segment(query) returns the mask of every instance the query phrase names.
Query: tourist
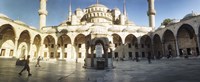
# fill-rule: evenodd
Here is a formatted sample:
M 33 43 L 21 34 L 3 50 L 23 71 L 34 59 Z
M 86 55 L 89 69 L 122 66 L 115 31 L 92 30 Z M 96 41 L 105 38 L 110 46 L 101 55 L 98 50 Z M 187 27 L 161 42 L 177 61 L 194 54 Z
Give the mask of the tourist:
M 148 54 L 147 58 L 148 60 L 149 65 L 151 62 L 151 54 Z
M 29 56 L 28 54 L 27 59 L 25 62 L 24 67 L 20 72 L 21 73 L 17 73 L 21 76 L 23 71 L 26 70 L 28 71 L 28 76 L 29 76 L 33 75 L 30 73 L 29 61 L 30 55 Z
M 40 59 L 41 61 L 40 55 L 37 59 L 37 63 L 36 63 L 35 67 L 39 66 L 40 68 Z
M 136 62 L 139 62 L 139 58 L 138 60 L 139 56 L 140 55 L 136 54 L 135 57 Z

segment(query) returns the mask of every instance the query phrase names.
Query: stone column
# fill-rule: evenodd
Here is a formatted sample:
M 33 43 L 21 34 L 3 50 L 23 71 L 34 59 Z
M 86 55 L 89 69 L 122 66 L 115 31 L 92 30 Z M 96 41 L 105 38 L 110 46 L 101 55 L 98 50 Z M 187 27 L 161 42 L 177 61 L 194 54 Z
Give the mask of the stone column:
M 16 58 L 20 58 L 19 57 L 17 53 L 18 42 L 19 38 L 17 36 L 15 39 L 15 44 L 14 51 L 14 55 Z
M 200 42 L 199 44 L 200 40 L 199 36 L 200 38 L 199 34 L 196 34 L 197 42 L 196 40 L 198 49 L 200 52 Z M 196 50 L 196 55 L 200 55 L 198 54 Z M 199 57 L 200 57 L 200 56 L 199 56 Z
M 32 59 L 34 56 L 33 52 L 32 52 L 33 40 L 30 41 L 29 53 L 28 56 L 29 54 Z
M 162 46 L 162 57 L 164 57 L 165 53 L 165 45 L 163 41 Z
M 38 56 L 42 56 L 43 58 L 42 54 L 43 48 L 43 43 L 40 43 L 39 51 L 38 52 Z
M 178 43 L 178 39 L 176 37 L 175 42 L 176 46 L 177 58 L 181 57 L 180 56 Z
M 54 57 L 57 59 L 58 54 L 57 53 L 57 48 L 58 50 L 57 45 L 56 43 L 54 46 L 54 55 L 55 53 Z
M 153 46 L 150 47 L 153 55 L 152 55 L 156 60 L 156 56 L 159 54 L 155 53 L 155 48 L 154 50 L 155 47 L 153 41 L 152 41 L 151 45 Z

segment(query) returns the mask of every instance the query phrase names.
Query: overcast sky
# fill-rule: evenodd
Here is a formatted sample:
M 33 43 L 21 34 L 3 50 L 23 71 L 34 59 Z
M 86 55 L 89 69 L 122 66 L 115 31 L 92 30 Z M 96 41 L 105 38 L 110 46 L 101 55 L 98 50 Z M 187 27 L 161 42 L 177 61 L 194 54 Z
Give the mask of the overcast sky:
M 22 21 L 31 26 L 33 26 L 37 28 L 39 27 L 39 18 L 38 14 L 39 4 L 39 0 L 0 0 L 0 13 L 2 13 L 14 20 L 18 20 Z M 183 18 L 186 14 L 193 12 L 192 11 L 196 12 L 200 12 L 200 0 L 155 0 L 156 16 L 156 27 L 159 27 L 161 22 L 165 19 L 168 18 L 179 19 Z M 54 26 L 58 25 L 63 21 L 67 19 L 68 14 L 69 0 L 48 0 L 47 5 L 48 14 L 47 19 L 47 26 Z M 129 20 L 133 21 L 136 25 L 144 26 L 148 26 L 147 8 L 148 6 L 147 0 L 126 0 L 127 4 L 127 11 L 129 19 Z M 73 12 L 76 8 L 86 8 L 91 5 L 97 2 L 95 1 L 97 0 L 71 0 L 72 2 L 72 8 Z M 116 7 L 120 9 L 122 12 L 123 4 L 123 0 L 99 0 L 99 3 L 104 5 L 111 9 L 112 9 Z

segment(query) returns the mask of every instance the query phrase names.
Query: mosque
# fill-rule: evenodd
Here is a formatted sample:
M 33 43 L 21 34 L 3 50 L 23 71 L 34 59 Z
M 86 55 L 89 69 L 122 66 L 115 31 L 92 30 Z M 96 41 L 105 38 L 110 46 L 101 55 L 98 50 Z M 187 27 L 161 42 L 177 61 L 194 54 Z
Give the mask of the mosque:
M 70 3 L 69 10 L 69 14 L 68 19 L 61 23 L 57 26 L 46 26 L 46 17 L 48 14 L 46 7 L 47 0 L 40 0 L 40 7 L 39 11 L 40 23 L 39 29 L 28 25 L 18 20 L 13 20 L 3 14 L 0 14 L 0 58 L 13 58 L 22 59 L 29 55 L 31 56 L 31 60 L 33 60 L 40 56 L 46 61 L 57 61 L 62 60 L 67 61 L 71 61 L 84 63 L 84 66 L 87 68 L 97 67 L 98 62 L 104 61 L 103 65 L 108 68 L 112 68 L 113 66 L 112 61 L 120 59 L 127 60 L 133 59 L 135 56 L 139 56 L 139 58 L 145 58 L 150 55 L 154 58 L 163 58 L 170 54 L 172 57 L 181 58 L 186 54 L 191 57 L 199 57 L 199 51 L 200 43 L 199 39 L 200 35 L 200 14 L 192 12 L 180 20 L 174 20 L 164 26 L 160 26 L 159 28 L 155 29 L 155 19 L 156 11 L 154 8 L 154 0 L 148 0 L 148 9 L 147 14 L 149 18 L 149 27 L 139 26 L 128 20 L 125 2 L 124 3 L 123 11 L 121 12 L 118 8 L 110 9 L 104 5 L 99 3 L 93 4 L 84 9 L 77 8 L 74 13 L 72 12 Z

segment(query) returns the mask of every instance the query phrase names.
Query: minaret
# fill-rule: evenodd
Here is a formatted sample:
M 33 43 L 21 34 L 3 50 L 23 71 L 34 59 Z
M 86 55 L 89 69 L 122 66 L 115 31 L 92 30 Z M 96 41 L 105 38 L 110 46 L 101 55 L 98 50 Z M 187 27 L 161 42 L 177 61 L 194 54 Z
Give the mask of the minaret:
M 39 25 L 41 31 L 42 27 L 46 26 L 46 17 L 48 13 L 46 9 L 46 4 L 47 0 L 40 0 L 40 8 L 38 12 L 39 12 L 40 21 Z
M 127 16 L 126 9 L 126 0 L 124 0 L 123 7 L 123 13 L 126 17 Z
M 147 0 L 148 2 L 148 10 L 147 14 L 149 17 L 149 26 L 152 27 L 153 30 L 155 27 L 155 18 L 156 12 L 154 6 L 154 0 Z
M 70 22 L 71 20 L 72 13 L 71 4 L 71 0 L 70 1 L 69 6 L 68 19 Z

